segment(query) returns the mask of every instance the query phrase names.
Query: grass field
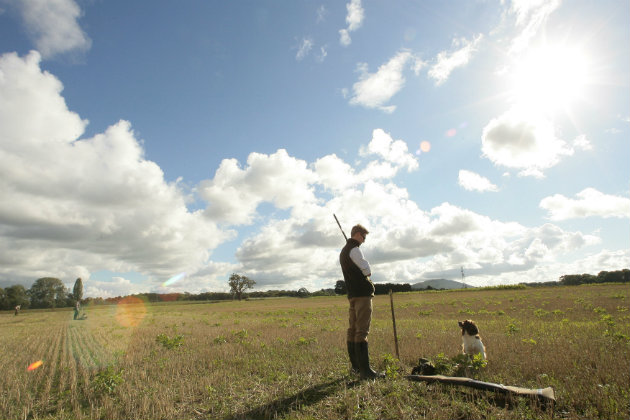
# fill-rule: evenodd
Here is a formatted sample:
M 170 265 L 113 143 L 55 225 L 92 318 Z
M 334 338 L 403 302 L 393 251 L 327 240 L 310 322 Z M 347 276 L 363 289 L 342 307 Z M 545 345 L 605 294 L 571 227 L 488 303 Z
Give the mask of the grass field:
M 199 419 L 203 418 L 372 419 L 493 419 L 556 418 L 583 419 L 627 419 L 630 415 L 630 307 L 628 285 L 592 285 L 571 287 L 475 290 L 394 294 L 400 358 L 395 358 L 389 296 L 376 296 L 372 327 L 369 339 L 373 367 L 387 372 L 386 380 L 360 382 L 350 375 L 345 346 L 347 303 L 346 297 L 286 298 L 214 303 L 188 303 L 176 302 L 151 304 L 130 300 L 126 305 L 86 307 L 87 319 L 72 321 L 73 310 L 38 311 L 29 309 L 16 316 L 7 312 L 0 314 L 1 352 L 0 418 L 5 419 Z M 404 379 L 421 356 L 442 362 L 459 354 L 461 343 L 457 320 L 473 319 L 479 324 L 489 361 L 485 368 L 467 370 L 468 376 L 480 380 L 530 388 L 554 387 L 557 404 L 546 408 L 522 396 L 507 400 L 493 393 L 448 385 L 411 382 Z M 41 359 L 42 366 L 29 371 L 28 366 Z

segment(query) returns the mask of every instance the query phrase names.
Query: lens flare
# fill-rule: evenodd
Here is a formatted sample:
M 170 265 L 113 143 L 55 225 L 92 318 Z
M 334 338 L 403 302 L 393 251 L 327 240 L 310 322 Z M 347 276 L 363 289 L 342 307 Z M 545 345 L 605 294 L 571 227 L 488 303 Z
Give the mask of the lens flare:
M 43 363 L 43 362 L 44 361 L 40 360 L 38 361 L 37 361 L 28 366 L 27 371 L 32 371 L 40 367 Z
M 450 128 L 452 129 L 447 130 L 445 134 L 446 137 L 453 137 L 457 134 L 457 130 L 454 128 Z
M 133 296 L 129 296 L 120 300 L 117 305 L 115 317 L 119 324 L 125 327 L 135 327 L 139 325 L 146 315 L 147 309 L 144 302 L 140 298 Z
M 161 285 L 164 287 L 169 286 L 181 280 L 186 277 L 186 273 L 184 272 L 182 272 L 172 277 L 166 281 Z
M 420 143 L 419 147 L 414 154 L 419 155 L 422 153 L 426 153 L 430 151 L 431 149 L 431 144 L 430 142 L 425 140 Z

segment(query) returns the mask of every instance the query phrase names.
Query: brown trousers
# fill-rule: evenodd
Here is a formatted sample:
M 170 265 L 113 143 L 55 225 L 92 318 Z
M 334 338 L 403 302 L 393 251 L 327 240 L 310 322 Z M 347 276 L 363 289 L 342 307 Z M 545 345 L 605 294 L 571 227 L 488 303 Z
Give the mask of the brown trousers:
M 369 333 L 372 313 L 372 297 L 368 296 L 369 297 L 355 297 L 349 299 L 349 327 L 347 331 L 347 342 L 367 342 L 367 337 Z

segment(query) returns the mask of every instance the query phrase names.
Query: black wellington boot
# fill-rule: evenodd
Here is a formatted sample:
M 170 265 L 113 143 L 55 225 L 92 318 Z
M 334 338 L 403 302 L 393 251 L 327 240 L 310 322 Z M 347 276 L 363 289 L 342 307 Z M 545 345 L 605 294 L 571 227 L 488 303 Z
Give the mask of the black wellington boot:
M 355 350 L 355 345 L 356 343 L 348 341 L 347 344 L 348 353 L 352 367 L 351 368 L 351 373 L 354 374 L 358 374 L 360 373 L 360 369 L 356 351 Z
M 355 350 L 357 355 L 359 366 L 361 379 L 369 379 L 384 378 L 385 376 L 383 373 L 377 372 L 372 369 L 370 365 L 369 356 L 368 342 L 361 342 L 359 343 L 355 343 Z

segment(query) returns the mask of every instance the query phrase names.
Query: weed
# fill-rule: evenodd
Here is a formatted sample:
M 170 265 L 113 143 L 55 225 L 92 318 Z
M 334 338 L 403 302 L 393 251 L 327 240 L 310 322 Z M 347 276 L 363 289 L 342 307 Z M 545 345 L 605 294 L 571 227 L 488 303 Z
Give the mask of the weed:
M 543 309 L 537 309 L 534 311 L 534 315 L 537 317 L 541 318 L 546 316 L 550 313 L 549 312 Z
M 183 344 L 183 335 L 177 335 L 172 338 L 163 333 L 156 336 L 156 341 L 162 344 L 165 348 L 169 349 L 180 348 Z
M 402 369 L 399 359 L 395 358 L 392 354 L 386 353 L 383 357 L 383 361 L 385 374 L 387 378 L 394 379 L 399 376 Z
M 506 335 L 510 336 L 518 332 L 519 332 L 520 329 L 512 322 L 506 326 Z
M 240 329 L 242 330 L 234 331 L 233 330 L 232 334 L 236 339 L 238 343 L 242 343 L 247 339 L 248 335 L 248 331 L 244 329 Z
M 122 375 L 125 370 L 116 370 L 112 364 L 97 372 L 94 378 L 91 382 L 94 393 L 98 395 L 107 394 L 112 394 L 119 385 L 124 382 Z
M 433 364 L 435 367 L 436 373 L 449 376 L 467 376 L 471 372 L 476 372 L 487 366 L 487 360 L 484 359 L 482 354 L 477 354 L 472 357 L 466 354 L 458 354 L 450 358 L 444 355 L 444 353 L 439 353 L 433 360 Z
M 300 346 L 304 346 L 308 345 L 312 343 L 317 343 L 317 339 L 315 338 L 311 338 L 307 339 L 303 337 L 300 337 L 296 342 L 297 345 Z

